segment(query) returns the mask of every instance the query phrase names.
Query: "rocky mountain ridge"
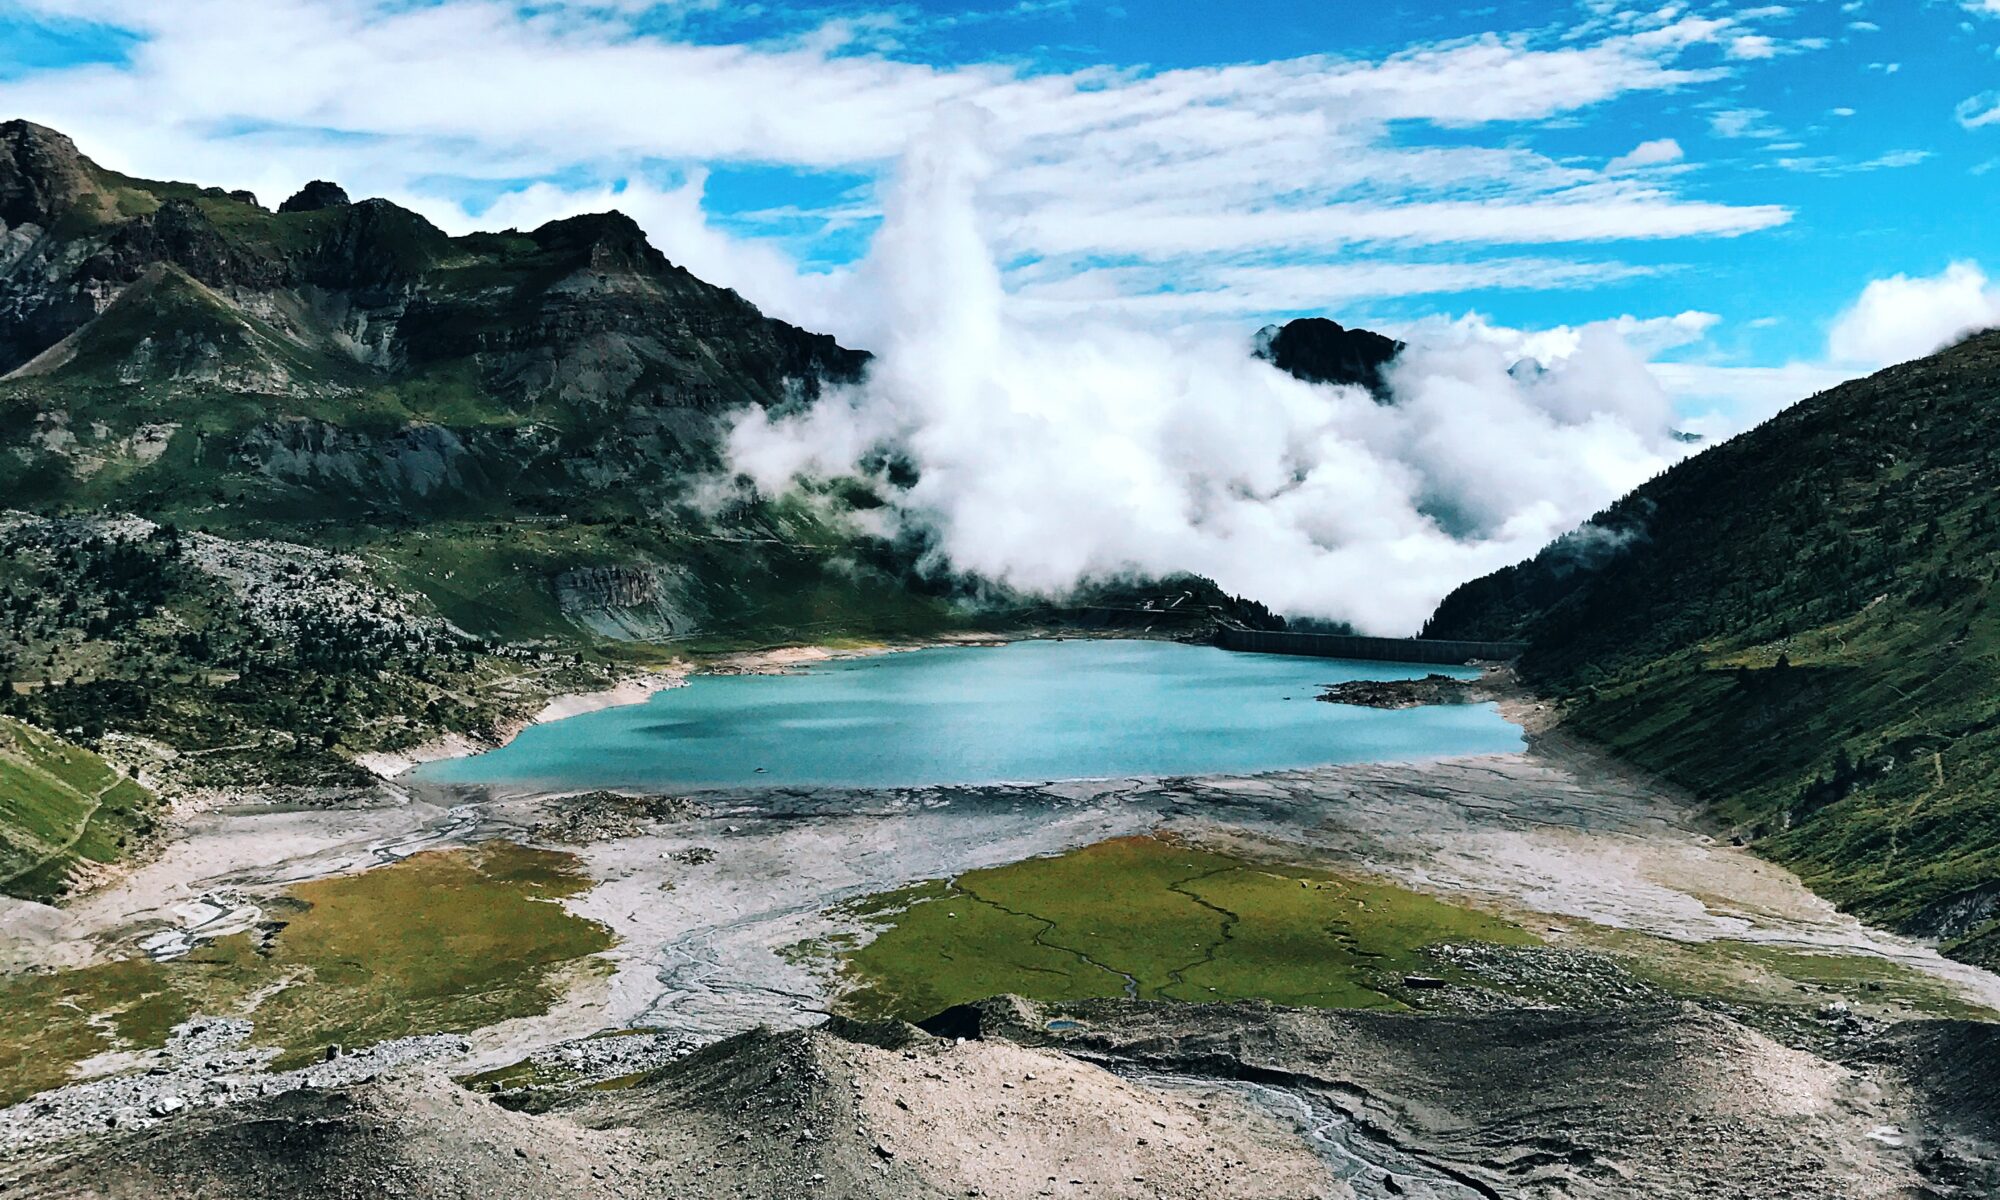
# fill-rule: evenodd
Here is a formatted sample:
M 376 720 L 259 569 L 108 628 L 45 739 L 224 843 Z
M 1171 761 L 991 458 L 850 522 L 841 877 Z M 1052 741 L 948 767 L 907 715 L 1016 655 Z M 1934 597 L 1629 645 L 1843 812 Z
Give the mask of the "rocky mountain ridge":
M 173 423 L 180 436 L 203 464 L 290 501 L 284 451 L 334 439 L 315 421 L 336 423 L 357 445 L 342 448 L 353 461 L 388 455 L 417 428 L 439 458 L 456 457 L 461 495 L 475 479 L 510 485 L 486 490 L 481 507 L 505 510 L 535 495 L 612 479 L 671 492 L 673 471 L 715 466 L 716 415 L 735 406 L 808 402 L 824 384 L 857 380 L 868 356 L 761 314 L 738 294 L 703 283 L 652 249 L 631 218 L 615 212 L 557 220 L 532 231 L 449 237 L 418 215 L 381 199 L 349 203 L 337 185 L 315 183 L 271 213 L 241 193 L 130 179 L 96 166 L 59 133 L 18 120 L 0 126 L 0 398 L 14 421 L 61 426 L 102 452 L 146 423 Z M 555 459 L 523 464 L 504 441 L 525 436 L 557 444 Z M 53 476 L 39 481 L 48 501 L 85 498 Z M 393 489 L 373 500 L 422 508 L 423 493 Z M 345 480 L 334 470 L 309 481 L 314 491 L 338 491 Z

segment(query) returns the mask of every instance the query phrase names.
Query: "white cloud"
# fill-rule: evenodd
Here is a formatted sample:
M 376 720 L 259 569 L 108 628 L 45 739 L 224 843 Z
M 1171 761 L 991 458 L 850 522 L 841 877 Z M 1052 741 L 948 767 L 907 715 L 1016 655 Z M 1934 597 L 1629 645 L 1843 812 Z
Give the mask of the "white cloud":
M 1838 175 L 1904 168 L 1920 164 L 1932 157 L 1932 152 L 1925 150 L 1901 150 L 1887 152 L 1872 158 L 1859 160 L 1848 160 L 1829 155 L 1777 158 L 1774 164 L 1782 169 L 1803 173 Z M 1766 148 L 1773 150 L 1796 149 L 1797 145 L 1785 146 L 1772 145 Z
M 1903 275 L 1872 281 L 1832 324 L 1825 362 L 1796 361 L 1772 367 L 1723 365 L 1704 362 L 1652 362 L 1650 370 L 1687 416 L 1679 427 L 1710 439 L 1731 436 L 1759 423 L 1792 403 L 1836 386 L 1860 373 L 1927 355 L 1973 331 L 2000 325 L 2000 290 L 1975 263 L 1958 262 L 1935 276 L 1913 278 Z M 1749 326 L 1776 324 L 1777 318 L 1760 318 Z
M 1618 173 L 1635 169 L 1677 162 L 1684 158 L 1684 152 L 1678 141 L 1672 138 L 1662 138 L 1642 142 L 1632 150 L 1611 160 L 1606 167 L 1607 172 Z
M 1988 91 L 1965 99 L 1956 106 L 1955 116 L 1960 125 L 1968 129 L 1980 128 L 2000 122 L 2000 91 Z
M 1139 268 L 1098 268 L 1066 273 L 1052 280 L 1020 283 L 1009 293 L 1009 312 L 1028 319 L 1064 319 L 1074 316 L 1145 318 L 1155 323 L 1328 309 L 1358 300 L 1476 291 L 1599 287 L 1655 273 L 1655 269 L 1611 262 L 1541 258 L 1496 258 L 1470 262 L 1405 262 L 1349 259 L 1338 262 Z
M 1976 262 L 1954 262 L 1938 275 L 1926 277 L 1895 276 L 1870 282 L 1852 306 L 1837 318 L 1829 335 L 1829 352 L 1834 361 L 1870 367 L 1889 365 L 1926 355 L 1971 332 L 2000 325 L 2000 286 L 1993 285 Z
M 1421 45 L 1373 59 L 1315 55 L 1280 61 L 1158 71 L 1097 68 L 1055 75 L 992 62 L 940 67 L 896 58 L 880 49 L 896 28 L 856 20 L 768 43 L 728 45 L 675 40 L 675 25 L 641 0 L 590 0 L 524 7 L 498 0 L 180 0 L 23 0 L 34 11 L 101 23 L 137 33 L 129 63 L 35 72 L 0 81 L 0 109 L 61 127 L 109 166 L 146 177 L 193 178 L 281 198 L 308 178 L 335 177 L 357 195 L 385 194 L 438 214 L 502 181 L 582 179 L 559 192 L 539 183 L 514 204 L 555 215 L 565 203 L 652 207 L 648 230 L 713 248 L 688 203 L 636 180 L 642 165 L 767 164 L 874 179 L 940 106 L 969 101 L 994 114 L 993 154 L 1007 169 L 982 196 L 981 222 L 1011 260 L 1134 258 L 1156 267 L 1341 245 L 1466 246 L 1730 236 L 1785 223 L 1787 208 L 1692 201 L 1661 185 L 1665 172 L 1634 180 L 1580 168 L 1517 144 L 1511 128 L 1430 145 L 1401 135 L 1392 122 L 1454 128 L 1564 118 L 1620 96 L 1687 88 L 1724 75 L 1690 54 L 1741 32 L 1736 22 L 1660 11 L 1591 37 L 1500 35 Z M 714 270 L 788 316 L 838 302 L 839 280 L 788 281 L 778 262 L 729 263 Z
M 1743 432 L 1796 402 L 1853 378 L 1853 369 L 1820 363 L 1795 362 L 1773 367 L 1733 366 L 1694 362 L 1654 362 L 1649 369 L 1686 415 L 1676 425 L 1711 442 Z
M 892 442 L 917 466 L 920 481 L 897 501 L 901 521 L 923 527 L 953 567 L 1031 590 L 1061 590 L 1084 578 L 1193 569 L 1286 610 L 1345 619 L 1373 632 L 1410 632 L 1456 583 L 1525 556 L 1686 452 L 1670 435 L 1671 400 L 1647 371 L 1640 349 L 1698 338 L 1716 319 L 1702 312 L 1525 334 L 1471 319 L 1408 330 L 1414 345 L 1393 371 L 1398 404 L 1383 407 L 1359 389 L 1309 386 L 1249 357 L 1243 332 L 1166 335 L 1078 315 L 1060 323 L 1025 322 L 1012 313 L 977 214 L 997 168 L 974 116 L 961 113 L 911 155 L 864 274 L 881 285 L 892 312 L 870 380 L 791 417 L 747 413 L 731 437 L 733 463 L 766 490 L 782 490 L 796 473 L 843 473 L 873 446 Z M 1531 356 L 1544 370 L 1509 372 Z
M 1770 228 L 1789 220 L 1789 210 L 1775 206 L 1733 206 L 1635 196 L 1491 205 L 1466 200 L 1396 205 L 1331 205 L 1314 210 L 1281 210 L 1241 213 L 1194 213 L 1068 209 L 1049 210 L 1022 217 L 1012 229 L 1022 243 L 1050 253 L 1187 253 L 1202 249 L 1217 250 L 1311 248 L 1360 243 L 1411 243 L 1433 245 L 1492 243 L 1537 244 L 1738 235 Z
M 1769 113 L 1765 110 L 1745 107 L 1718 111 L 1710 114 L 1710 129 L 1716 136 L 1729 139 L 1774 139 L 1782 136 L 1783 131 L 1768 121 Z
M 1773 38 L 1763 35 L 1746 34 L 1733 37 L 1728 44 L 1725 55 L 1729 58 L 1739 60 L 1760 60 L 1775 57 L 1779 52 L 1779 47 Z

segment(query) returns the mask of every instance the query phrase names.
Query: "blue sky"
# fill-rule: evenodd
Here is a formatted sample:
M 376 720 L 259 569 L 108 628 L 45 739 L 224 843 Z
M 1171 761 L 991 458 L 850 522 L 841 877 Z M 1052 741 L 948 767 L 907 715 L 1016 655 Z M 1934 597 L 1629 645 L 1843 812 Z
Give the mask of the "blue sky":
M 1798 369 L 1773 387 L 1802 386 L 1830 374 L 1828 332 L 1873 280 L 1940 277 L 1953 262 L 2000 264 L 2000 232 L 1984 219 L 2000 177 L 2000 121 L 1981 124 L 2000 74 L 2000 0 L 1806 0 L 1643 7 L 1517 0 L 1466 7 L 1292 0 L 987 0 L 879 5 L 556 0 L 526 5 L 446 0 L 0 0 L 0 111 L 53 123 L 120 170 L 278 192 L 317 174 L 415 205 L 449 227 L 525 222 L 612 202 L 632 210 L 670 253 L 793 319 L 838 327 L 852 307 L 845 276 L 867 252 L 899 154 L 939 107 L 968 102 L 991 110 L 997 163 L 983 206 L 993 246 L 1025 311 L 1244 324 L 1307 312 L 1401 328 L 1474 314 L 1513 330 L 1712 313 L 1647 341 L 1653 356 L 1714 369 L 1680 390 L 1726 392 L 1731 368 Z M 1524 234 L 1508 212 L 1568 205 Z M 1647 143 L 1655 162 L 1610 167 Z

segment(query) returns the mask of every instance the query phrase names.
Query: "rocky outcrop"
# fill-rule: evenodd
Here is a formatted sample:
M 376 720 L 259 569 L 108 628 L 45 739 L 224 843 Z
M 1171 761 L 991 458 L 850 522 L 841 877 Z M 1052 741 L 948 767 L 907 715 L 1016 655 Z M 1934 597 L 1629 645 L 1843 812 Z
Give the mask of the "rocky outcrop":
M 378 198 L 343 207 L 299 267 L 300 281 L 336 291 L 373 294 L 418 286 L 425 273 L 452 252 L 450 238 L 422 216 Z
M 348 1196 L 577 1198 L 607 1196 L 693 1200 L 812 1196 L 921 1200 L 967 1195 L 1013 1200 L 1049 1195 L 1053 1179 L 1070 1194 L 1118 1200 L 1205 1200 L 1217 1196 L 1303 1200 L 1352 1198 L 1287 1122 L 1236 1095 L 1192 1093 L 1130 1080 L 1059 1053 L 998 1042 L 961 1044 L 930 1037 L 908 1026 L 842 1024 L 818 1031 L 744 1034 L 653 1070 L 529 1107 L 549 1109 L 532 1115 L 468 1094 L 442 1077 L 405 1075 L 359 1086 L 300 1090 L 233 1109 L 180 1110 L 143 1122 L 154 1128 L 92 1137 L 71 1152 L 0 1173 L 8 1195 L 39 1198 L 197 1195 L 222 1200 Z
M 297 419 L 259 425 L 248 432 L 237 447 L 237 457 L 265 476 L 317 490 L 345 491 L 390 500 L 400 497 L 426 497 L 448 488 L 462 489 L 485 481 L 476 455 L 457 431 L 422 422 L 379 433 L 347 429 L 319 420 Z
M 52 129 L 26 121 L 14 120 L 0 124 L 0 223 L 13 228 L 27 223 L 47 228 L 61 215 L 97 193 L 90 167 L 70 138 Z
M 169 265 L 210 287 L 262 290 L 286 285 L 293 273 L 283 258 L 223 234 L 197 202 L 172 198 L 151 211 L 119 225 L 81 269 L 85 275 L 113 282 L 129 282 L 156 265 Z
M 666 567 L 640 564 L 586 566 L 559 574 L 553 582 L 559 606 L 567 618 L 595 634 L 620 640 L 661 641 L 686 636 L 699 628 L 697 613 L 687 596 L 688 582 Z
M 345 206 L 351 203 L 347 193 L 337 184 L 323 180 L 315 180 L 308 183 L 299 191 L 282 203 L 278 211 L 282 213 L 313 212 Z
M 1327 686 L 1317 699 L 1328 702 L 1384 709 L 1403 709 L 1424 706 L 1482 703 L 1493 700 L 1497 693 L 1477 681 L 1460 679 L 1447 675 L 1434 673 L 1419 679 L 1384 680 L 1353 680 Z
M 1942 941 L 1948 941 L 1966 937 L 2000 919 L 2000 881 L 1958 893 L 1925 906 L 1910 923 L 1910 931 L 1920 936 Z

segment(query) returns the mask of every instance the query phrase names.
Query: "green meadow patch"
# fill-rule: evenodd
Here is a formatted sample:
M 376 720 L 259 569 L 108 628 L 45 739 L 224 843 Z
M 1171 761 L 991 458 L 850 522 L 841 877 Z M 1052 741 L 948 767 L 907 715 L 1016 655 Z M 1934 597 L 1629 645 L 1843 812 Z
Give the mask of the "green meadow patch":
M 1200 849 L 1163 836 L 1116 839 L 1054 857 L 1039 858 L 883 894 L 851 905 L 847 914 L 876 929 L 874 939 L 842 955 L 843 1006 L 857 1015 L 921 1019 L 956 1004 L 1008 991 L 1043 1001 L 1111 996 L 1212 1002 L 1262 997 L 1279 1004 L 1361 1008 L 1403 1008 L 1397 989 L 1404 974 L 1439 972 L 1423 948 L 1444 943 L 1536 944 L 1536 938 L 1511 922 L 1388 884 L 1302 867 L 1259 863 Z
M 224 937 L 174 961 L 122 960 L 74 970 L 0 977 L 0 1011 L 8 1015 L 0 1041 L 0 1104 L 67 1082 L 74 1065 L 103 1051 L 151 1049 L 164 1044 L 174 1026 L 198 1014 L 247 1017 L 254 1022 L 253 1044 L 279 1048 L 278 1067 L 299 1065 L 333 1044 L 360 1046 L 408 1034 L 468 1031 L 551 1008 L 572 978 L 613 942 L 605 927 L 572 915 L 559 901 L 591 886 L 570 855 L 496 842 L 465 850 L 427 852 L 375 870 L 300 884 L 270 908 L 278 920 L 260 930 Z
M 1838 998 L 1872 1013 L 1991 1019 L 1994 1014 L 1912 965 L 1856 952 L 1820 951 L 1731 940 L 1690 943 L 1583 923 L 1553 946 L 1508 919 L 1381 881 L 1308 867 L 1244 859 L 1161 836 L 1125 838 L 866 897 L 842 910 L 864 934 L 838 934 L 787 948 L 789 956 L 832 963 L 842 989 L 838 1004 L 851 1015 L 921 1020 L 953 1005 L 1007 992 L 1046 1002 L 1120 996 L 1197 1002 L 1260 999 L 1292 1006 L 1459 1011 L 1508 1004 L 1595 1008 L 1686 1000 L 1766 1013 L 1782 1024 Z M 1411 988 L 1406 976 L 1429 976 L 1446 987 Z

